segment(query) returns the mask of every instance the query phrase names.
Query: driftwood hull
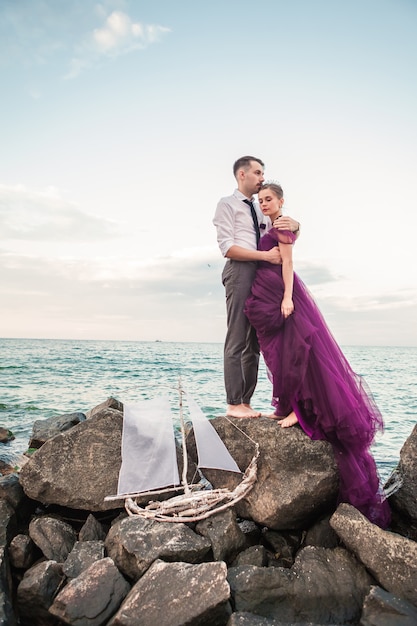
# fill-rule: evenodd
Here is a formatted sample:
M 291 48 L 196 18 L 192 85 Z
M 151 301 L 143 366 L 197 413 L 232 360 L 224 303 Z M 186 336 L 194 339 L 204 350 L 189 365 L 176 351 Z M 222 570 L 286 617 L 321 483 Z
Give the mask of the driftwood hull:
M 234 505 L 247 496 L 255 484 L 257 477 L 257 463 L 259 455 L 259 446 L 256 444 L 256 451 L 246 471 L 240 484 L 232 491 L 224 489 L 201 490 L 187 493 L 162 501 L 153 501 L 143 508 L 132 497 L 125 498 L 125 507 L 128 514 L 132 516 L 136 516 L 157 521 L 180 522 L 194 522 L 205 519 Z

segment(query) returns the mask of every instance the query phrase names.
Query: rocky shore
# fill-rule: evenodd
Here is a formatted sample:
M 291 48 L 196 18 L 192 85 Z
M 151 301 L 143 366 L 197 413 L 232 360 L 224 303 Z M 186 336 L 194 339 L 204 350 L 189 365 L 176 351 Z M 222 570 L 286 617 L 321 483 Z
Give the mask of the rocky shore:
M 230 421 L 220 417 L 211 421 L 240 467 L 246 467 L 253 453 L 250 438 L 260 444 L 258 479 L 250 494 L 234 507 L 199 522 L 184 524 L 152 521 L 127 514 L 120 501 L 105 501 L 104 497 L 116 493 L 119 470 L 123 412 L 120 402 L 110 399 L 86 413 L 77 413 L 35 422 L 28 448 L 32 450 L 18 468 L 0 466 L 0 624 L 11 626 L 107 625 L 112 626 L 220 626 L 315 625 L 406 626 L 417 625 L 417 425 L 402 447 L 395 480 L 401 485 L 388 499 L 393 514 L 390 529 L 380 530 L 349 504 L 337 504 L 338 474 L 330 444 L 310 440 L 298 426 L 284 430 L 267 418 L 239 420 L 239 427 L 251 438 L 241 437 Z M 203 472 L 214 488 L 236 486 L 236 475 L 215 470 Z M 191 432 L 189 439 L 189 474 L 193 473 L 196 454 Z

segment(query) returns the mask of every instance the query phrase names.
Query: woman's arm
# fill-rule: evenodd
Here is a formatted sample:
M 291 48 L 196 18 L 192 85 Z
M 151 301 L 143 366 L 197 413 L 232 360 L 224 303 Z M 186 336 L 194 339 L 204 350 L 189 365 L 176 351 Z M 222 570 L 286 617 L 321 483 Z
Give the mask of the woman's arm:
M 285 319 L 294 312 L 293 293 L 293 282 L 294 274 L 293 276 L 292 244 L 288 244 L 280 243 L 280 248 L 282 260 L 282 273 L 284 284 L 284 293 L 281 305 L 281 311 Z

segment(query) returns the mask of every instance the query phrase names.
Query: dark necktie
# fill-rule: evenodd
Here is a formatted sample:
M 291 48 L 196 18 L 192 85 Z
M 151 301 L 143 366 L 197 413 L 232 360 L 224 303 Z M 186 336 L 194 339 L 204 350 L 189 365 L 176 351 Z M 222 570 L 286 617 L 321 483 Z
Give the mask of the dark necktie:
M 250 208 L 256 234 L 256 241 L 257 245 L 258 245 L 260 238 L 260 230 L 257 216 L 253 203 L 248 199 L 244 199 L 243 202 L 245 202 Z

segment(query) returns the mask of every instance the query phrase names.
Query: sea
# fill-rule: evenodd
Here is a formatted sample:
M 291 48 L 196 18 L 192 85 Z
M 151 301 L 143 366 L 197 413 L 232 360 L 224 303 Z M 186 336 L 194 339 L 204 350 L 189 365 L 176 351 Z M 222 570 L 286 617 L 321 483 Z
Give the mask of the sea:
M 125 403 L 148 399 L 166 392 L 172 400 L 173 412 L 178 405 L 178 383 L 192 395 L 208 418 L 224 415 L 225 403 L 223 380 L 223 345 L 219 343 L 205 343 L 34 339 L 6 339 L 0 339 L 0 426 L 12 430 L 15 439 L 6 444 L 0 444 L 0 461 L 13 462 L 27 449 L 34 422 L 66 413 L 79 412 L 85 413 L 111 396 Z M 401 449 L 417 422 L 417 347 L 389 347 L 343 346 L 343 351 L 355 371 L 364 377 L 384 417 L 385 429 L 382 434 L 378 434 L 372 449 L 381 479 L 385 481 L 398 464 Z M 271 386 L 262 361 L 258 382 L 252 405 L 263 412 L 271 413 Z

